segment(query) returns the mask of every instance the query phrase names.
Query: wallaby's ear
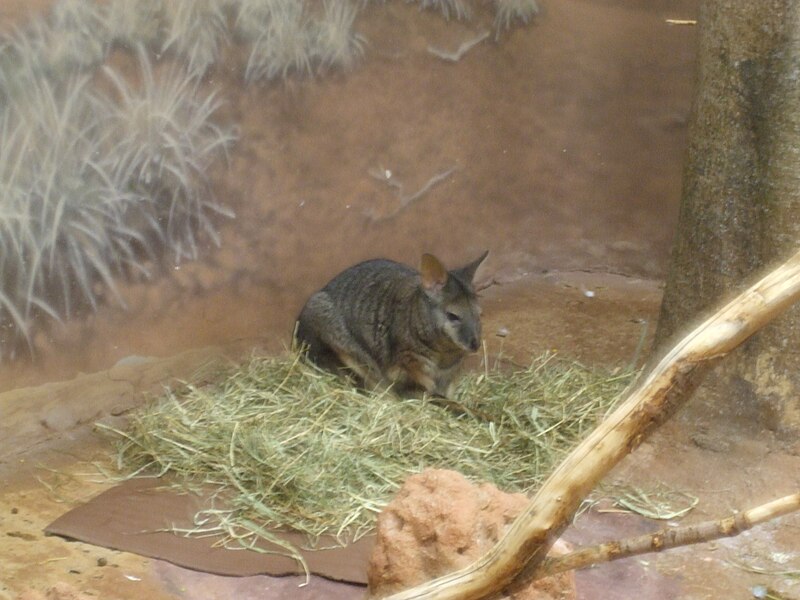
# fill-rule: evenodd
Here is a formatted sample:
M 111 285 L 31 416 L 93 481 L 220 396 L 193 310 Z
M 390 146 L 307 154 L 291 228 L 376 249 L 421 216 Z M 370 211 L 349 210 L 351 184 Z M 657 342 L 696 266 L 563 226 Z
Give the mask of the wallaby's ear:
M 487 249 L 479 258 L 455 271 L 465 282 L 472 282 L 476 272 L 481 263 L 485 260 L 489 253 Z
M 421 262 L 420 271 L 423 289 L 429 293 L 438 293 L 443 289 L 447 281 L 448 273 L 443 264 L 433 255 L 426 253 L 422 255 Z

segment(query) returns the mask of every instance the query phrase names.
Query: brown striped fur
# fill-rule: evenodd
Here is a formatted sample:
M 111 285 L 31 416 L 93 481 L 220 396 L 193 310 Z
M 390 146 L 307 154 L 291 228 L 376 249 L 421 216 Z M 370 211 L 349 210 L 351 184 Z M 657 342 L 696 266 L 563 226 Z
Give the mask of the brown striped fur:
M 458 269 L 447 271 L 440 261 L 430 254 L 423 254 L 419 271 L 405 265 L 385 259 L 370 260 L 346 269 L 310 298 L 299 315 L 296 330 L 296 342 L 305 349 L 309 359 L 325 369 L 336 371 L 344 370 L 355 374 L 363 385 L 369 388 L 391 386 L 399 395 L 421 390 L 439 396 L 450 397 L 463 360 L 467 354 L 478 350 L 481 338 L 480 312 L 473 284 L 474 273 L 487 256 L 488 250 L 474 261 Z

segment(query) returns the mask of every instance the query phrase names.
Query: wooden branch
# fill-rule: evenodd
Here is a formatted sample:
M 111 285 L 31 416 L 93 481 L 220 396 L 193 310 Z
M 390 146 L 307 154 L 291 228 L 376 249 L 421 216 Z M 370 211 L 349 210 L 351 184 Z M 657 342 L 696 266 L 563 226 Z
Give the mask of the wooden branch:
M 795 493 L 743 512 L 733 514 L 724 519 L 707 521 L 697 524 L 662 530 L 654 533 L 580 549 L 567 554 L 545 558 L 532 573 L 523 580 L 517 577 L 510 589 L 525 587 L 535 580 L 565 571 L 584 568 L 596 564 L 647 553 L 656 552 L 687 545 L 711 541 L 724 537 L 733 537 L 760 524 L 796 511 L 800 509 L 800 493 Z
M 675 345 L 650 372 L 641 377 L 624 402 L 580 444 L 576 447 L 546 481 L 525 510 L 512 524 L 503 538 L 485 555 L 469 566 L 422 585 L 390 596 L 390 600 L 477 600 L 502 591 L 518 576 L 534 572 L 588 493 L 622 458 L 638 446 L 652 430 L 684 403 L 704 372 L 714 363 L 800 299 L 800 252 L 716 312 Z

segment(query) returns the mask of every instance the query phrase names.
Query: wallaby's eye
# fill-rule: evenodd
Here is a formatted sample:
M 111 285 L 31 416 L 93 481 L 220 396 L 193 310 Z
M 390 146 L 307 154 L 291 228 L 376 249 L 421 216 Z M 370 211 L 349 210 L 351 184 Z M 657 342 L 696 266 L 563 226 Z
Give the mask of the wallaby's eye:
M 452 312 L 447 311 L 446 314 L 447 319 L 452 323 L 457 323 L 461 321 L 461 320 L 460 316 Z

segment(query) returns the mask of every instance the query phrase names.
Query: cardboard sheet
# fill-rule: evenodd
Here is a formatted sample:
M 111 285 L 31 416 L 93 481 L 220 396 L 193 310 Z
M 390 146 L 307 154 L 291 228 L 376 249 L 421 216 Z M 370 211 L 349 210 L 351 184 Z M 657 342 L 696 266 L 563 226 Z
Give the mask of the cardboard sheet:
M 163 481 L 156 479 L 132 479 L 108 490 L 87 503 L 64 514 L 46 528 L 44 532 L 105 547 L 165 560 L 184 567 L 215 574 L 233 576 L 245 576 L 261 574 L 282 575 L 303 573 L 298 564 L 290 558 L 248 550 L 231 550 L 220 547 L 220 537 L 186 537 L 166 531 L 172 528 L 192 528 L 194 515 L 206 506 L 202 497 L 177 493 L 165 488 Z M 365 584 L 369 554 L 374 544 L 374 538 L 368 537 L 348 546 L 302 553 L 312 573 L 340 581 Z M 280 535 L 299 547 L 304 541 L 303 536 L 288 533 Z M 321 547 L 333 545 L 322 539 Z M 265 543 L 262 547 L 269 551 L 270 545 Z

